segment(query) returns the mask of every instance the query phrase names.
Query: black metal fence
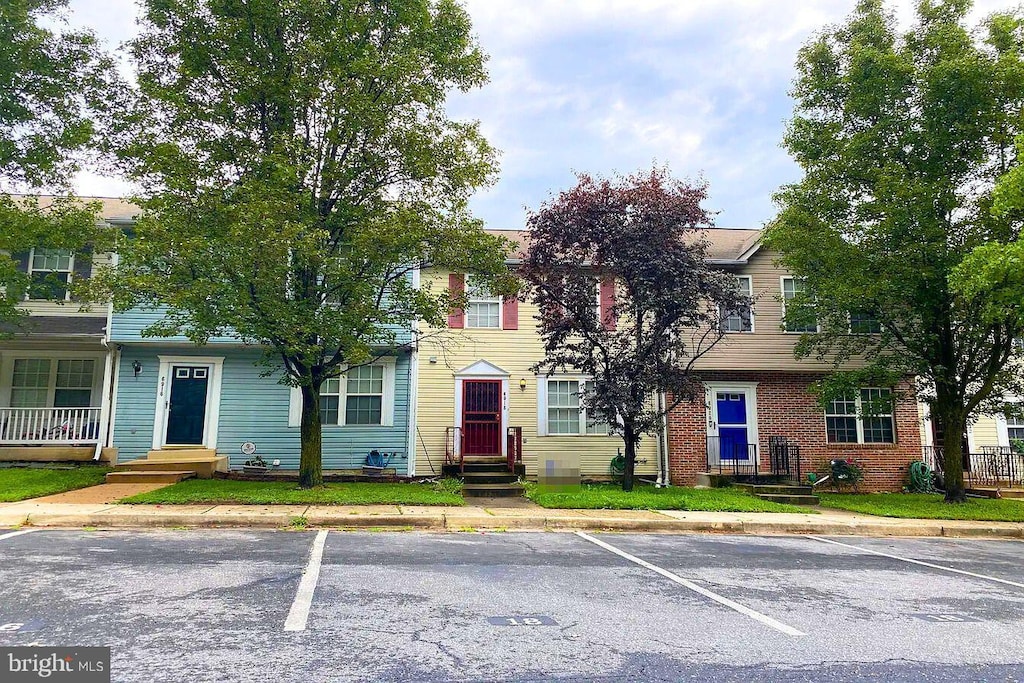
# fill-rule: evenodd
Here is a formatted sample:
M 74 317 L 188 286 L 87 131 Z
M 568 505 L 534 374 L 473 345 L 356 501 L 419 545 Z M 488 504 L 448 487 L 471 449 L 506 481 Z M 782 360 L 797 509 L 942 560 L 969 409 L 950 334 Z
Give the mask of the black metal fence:
M 1009 488 L 1024 487 L 1024 455 L 1009 447 L 982 447 L 981 452 L 966 453 L 963 458 L 965 482 L 969 488 L 974 486 Z M 925 446 L 922 453 L 924 462 L 936 472 L 940 474 L 944 471 L 944 452 L 942 447 L 934 446 Z
M 723 440 L 717 436 L 708 436 L 707 441 L 707 472 L 730 476 L 738 480 L 779 479 L 795 479 L 799 481 L 802 477 L 798 444 L 781 437 L 769 437 L 769 457 L 767 463 L 760 463 L 758 444 L 740 443 L 730 439 Z

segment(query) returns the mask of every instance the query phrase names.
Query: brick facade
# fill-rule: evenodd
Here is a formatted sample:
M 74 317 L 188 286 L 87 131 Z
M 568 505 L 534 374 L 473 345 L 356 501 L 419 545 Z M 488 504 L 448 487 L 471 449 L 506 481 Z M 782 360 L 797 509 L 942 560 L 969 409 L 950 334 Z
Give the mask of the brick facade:
M 827 444 L 824 412 L 807 388 L 821 376 L 809 373 L 763 372 L 704 372 L 700 375 L 705 382 L 757 383 L 756 392 L 759 464 L 769 469 L 768 441 L 771 436 L 783 436 L 799 444 L 801 471 L 825 471 L 824 463 L 835 458 L 852 458 L 863 466 L 864 475 L 860 491 L 899 491 L 903 485 L 909 464 L 921 458 L 920 420 L 917 406 L 906 385 L 898 388 L 894 419 L 896 436 L 894 444 Z M 697 474 L 707 470 L 706 450 L 707 408 L 701 400 L 682 404 L 670 414 L 668 422 L 670 476 L 673 484 L 691 486 L 695 483 Z

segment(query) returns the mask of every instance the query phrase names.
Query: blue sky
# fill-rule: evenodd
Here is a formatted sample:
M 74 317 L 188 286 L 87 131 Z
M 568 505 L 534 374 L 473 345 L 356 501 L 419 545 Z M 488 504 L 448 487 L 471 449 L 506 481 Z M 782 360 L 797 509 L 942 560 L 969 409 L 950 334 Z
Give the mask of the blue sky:
M 475 92 L 453 96 L 448 107 L 453 117 L 479 119 L 487 137 L 501 152 L 501 180 L 472 199 L 473 210 L 491 228 L 521 228 L 529 209 L 535 209 L 553 193 L 572 186 L 576 170 L 605 175 L 648 168 L 654 163 L 667 164 L 676 176 L 707 179 L 711 187 L 707 208 L 718 212 L 718 226 L 759 227 L 775 215 L 770 195 L 782 184 L 799 179 L 799 170 L 779 145 L 793 104 L 788 97 L 797 50 L 821 26 L 841 21 L 854 8 L 855 0 L 492 0 L 464 0 L 484 50 L 490 55 L 490 84 Z M 90 25 L 112 47 L 134 35 L 135 6 L 133 0 L 71 0 L 72 23 Z M 129 191 L 120 179 L 83 174 L 77 187 L 82 194 L 117 195 Z M 977 0 L 975 16 L 1012 6 L 1007 0 Z M 910 18 L 914 0 L 889 0 L 902 21 Z

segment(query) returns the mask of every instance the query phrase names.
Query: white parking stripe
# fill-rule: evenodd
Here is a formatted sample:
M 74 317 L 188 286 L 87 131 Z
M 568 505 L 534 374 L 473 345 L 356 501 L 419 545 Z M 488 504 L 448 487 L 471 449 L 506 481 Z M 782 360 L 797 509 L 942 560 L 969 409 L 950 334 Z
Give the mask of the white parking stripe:
M 966 571 L 922 561 L 898 556 L 874 550 L 869 548 L 848 544 L 817 536 L 809 535 L 806 537 L 822 542 L 840 546 L 864 552 L 917 565 L 972 577 L 995 582 L 1020 588 L 1024 588 L 1024 584 L 1016 582 Z
M 294 600 L 285 622 L 284 631 L 289 632 L 305 631 L 313 596 L 318 581 L 326 538 L 328 534 L 327 529 L 318 532 L 311 549 L 310 558 L 301 580 Z
M 8 533 L 0 535 L 0 541 L 5 539 L 14 537 L 25 534 L 30 533 L 36 529 L 28 529 L 26 530 L 21 530 Z
M 578 530 L 576 534 L 582 538 L 628 560 L 653 571 L 670 580 L 714 601 L 738 612 L 774 629 L 791 636 L 802 636 L 806 634 L 794 628 L 722 596 L 698 585 L 673 573 L 623 551 L 607 543 Z

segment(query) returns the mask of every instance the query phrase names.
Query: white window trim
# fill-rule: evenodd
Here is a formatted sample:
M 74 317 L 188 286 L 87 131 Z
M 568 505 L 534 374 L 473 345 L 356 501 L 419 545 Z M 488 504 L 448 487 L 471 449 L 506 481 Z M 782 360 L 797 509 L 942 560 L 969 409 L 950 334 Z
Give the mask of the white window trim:
M 550 433 L 548 421 L 548 381 L 576 381 L 582 385 L 593 380 L 591 376 L 580 374 L 550 374 L 550 375 L 536 375 L 537 395 L 537 424 L 538 436 L 544 437 L 567 438 L 578 438 L 582 437 L 599 438 L 607 438 L 610 433 L 587 433 L 587 411 L 581 404 L 579 412 L 580 416 L 580 431 L 576 433 Z
M 381 424 L 377 425 L 360 424 L 356 425 L 347 425 L 345 421 L 346 415 L 347 383 L 343 377 L 340 382 L 339 405 L 339 424 L 324 423 L 322 427 L 331 429 L 342 427 L 350 430 L 367 429 L 377 429 L 394 426 L 395 398 L 395 382 L 397 361 L 397 357 L 383 357 L 366 365 L 379 365 L 384 368 L 383 377 L 383 389 L 381 411 Z M 288 427 L 299 427 L 301 423 L 302 396 L 300 388 L 291 386 L 289 400 Z M 343 366 L 341 374 L 345 373 L 347 366 Z
M 821 332 L 820 322 L 816 321 L 815 329 L 812 331 L 804 331 L 788 330 L 786 322 L 786 305 L 785 282 L 788 280 L 797 281 L 803 279 L 793 276 L 780 276 L 780 294 L 782 306 L 782 315 L 781 326 L 783 333 L 788 334 L 795 335 L 817 333 Z
M 27 272 L 30 282 L 35 272 L 46 273 L 67 273 L 68 277 L 64 301 L 71 301 L 71 288 L 75 272 L 75 252 L 72 250 L 65 250 L 71 252 L 69 259 L 69 263 L 68 270 L 56 270 L 34 269 L 33 266 L 36 248 L 34 247 L 29 250 Z M 45 299 L 31 299 L 26 292 L 26 300 L 33 301 L 45 301 Z
M 502 296 L 497 296 L 478 298 L 469 298 L 469 293 L 471 289 L 471 274 L 465 274 L 464 279 L 464 289 L 467 294 L 467 299 L 466 308 L 463 313 L 464 329 L 483 330 L 504 330 L 504 300 Z M 498 309 L 498 325 L 494 327 L 483 327 L 470 325 L 469 306 L 473 303 L 497 303 Z
M 90 407 L 101 407 L 103 398 L 102 390 L 104 353 L 18 350 L 3 353 L 0 363 L 0 377 L 4 378 L 0 386 L 0 405 L 10 408 L 10 403 L 13 380 L 14 361 L 24 359 L 49 359 L 51 363 L 51 373 L 48 390 L 48 403 L 52 408 L 56 381 L 56 361 L 63 360 L 95 360 L 92 391 L 90 399 Z
M 747 281 L 747 287 L 746 292 L 751 300 L 749 306 L 750 330 L 731 330 L 727 331 L 723 330 L 724 334 L 753 334 L 756 330 L 755 316 L 753 296 L 754 296 L 753 283 L 753 279 L 751 275 L 732 275 L 737 280 L 743 279 Z
M 502 456 L 507 456 L 507 438 L 509 423 L 510 374 L 503 369 L 485 360 L 479 360 L 455 373 L 455 426 L 462 428 L 464 419 L 463 408 L 464 384 L 465 380 L 500 380 L 502 396 L 501 417 L 501 430 L 500 447 Z M 455 455 L 459 455 L 461 444 L 456 439 L 455 450 Z
M 826 408 L 825 413 L 825 439 L 826 445 L 835 445 L 839 446 L 850 445 L 861 445 L 876 446 L 895 445 L 898 441 L 895 416 L 895 405 L 891 406 L 891 413 L 875 415 L 870 417 L 889 417 L 892 425 L 893 442 L 865 442 L 864 437 L 864 417 L 862 413 L 862 400 L 861 391 L 866 390 L 888 390 L 892 399 L 892 390 L 885 387 L 858 387 L 855 399 L 855 408 L 856 412 L 854 415 L 829 413 Z M 856 422 L 857 442 L 833 442 L 828 439 L 828 430 L 827 421 L 828 417 L 854 417 Z
M 705 384 L 705 392 L 707 427 L 706 432 L 709 437 L 719 437 L 716 393 L 741 393 L 745 395 L 747 436 L 748 442 L 758 445 L 756 457 L 761 458 L 758 428 L 757 388 L 758 382 L 723 382 Z
M 171 382 L 171 368 L 175 365 L 187 365 L 195 367 L 207 366 L 210 370 L 207 391 L 206 411 L 202 444 L 195 446 L 216 449 L 219 426 L 220 405 L 224 357 L 200 356 L 172 356 L 158 355 L 159 369 L 156 398 L 152 449 L 158 450 L 169 444 L 165 441 Z

